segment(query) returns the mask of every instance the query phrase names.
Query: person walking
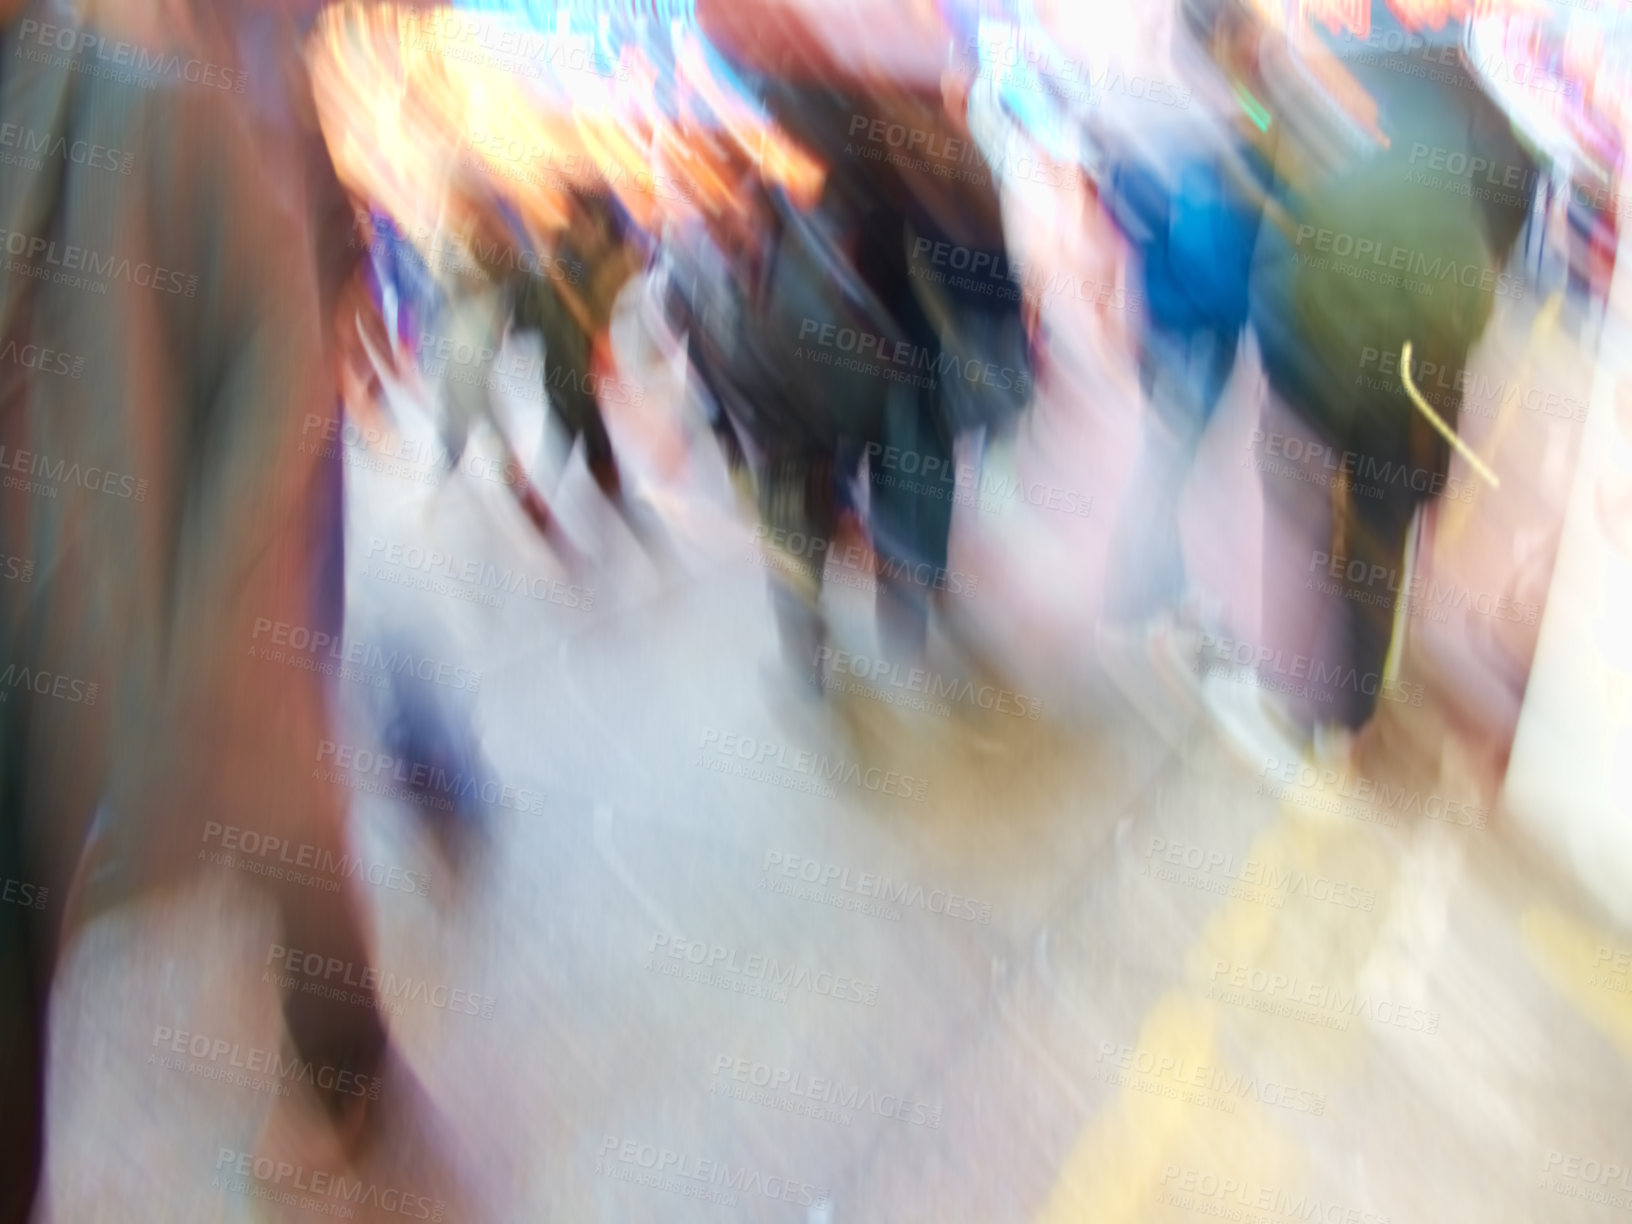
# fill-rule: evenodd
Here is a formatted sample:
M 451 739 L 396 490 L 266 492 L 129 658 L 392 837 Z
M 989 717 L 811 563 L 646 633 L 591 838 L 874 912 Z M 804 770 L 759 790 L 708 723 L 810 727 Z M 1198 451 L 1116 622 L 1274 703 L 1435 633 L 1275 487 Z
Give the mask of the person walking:
M 1467 75 L 1424 86 L 1386 62 L 1371 64 L 1365 82 L 1380 101 L 1390 144 L 1277 199 L 1287 208 L 1277 224 L 1263 226 L 1253 260 L 1252 319 L 1270 389 L 1253 456 L 1265 490 L 1263 629 L 1255 691 L 1216 675 L 1214 709 L 1262 761 L 1264 738 L 1252 729 L 1273 727 L 1274 756 L 1312 754 L 1335 763 L 1351 760 L 1383 702 L 1422 704 L 1426 695 L 1390 665 L 1401 601 L 1408 599 L 1407 546 L 1417 514 L 1429 501 L 1482 477 L 1476 460 L 1459 473 L 1451 465 L 1458 422 L 1468 359 L 1501 301 L 1522 296 L 1522 279 L 1506 271 L 1524 221 L 1524 207 L 1480 191 L 1421 190 L 1400 206 L 1414 145 L 1448 149 L 1469 164 L 1529 166 L 1507 122 Z M 1429 402 L 1419 388 L 1424 368 L 1459 372 L 1454 386 Z M 1373 375 L 1366 354 L 1387 354 Z
M 329 534 L 322 510 L 334 480 L 317 439 L 337 409 L 315 223 L 317 189 L 302 167 L 269 158 L 236 90 L 181 80 L 161 67 L 108 74 L 89 58 L 98 36 L 181 53 L 237 74 L 230 42 L 182 7 L 151 0 L 94 8 L 71 54 L 43 48 L 37 31 L 63 15 L 11 0 L 0 14 L 0 121 L 47 134 L 63 146 L 127 150 L 130 174 L 59 156 L 0 175 L 0 219 L 9 251 L 0 285 L 0 342 L 75 354 L 81 375 L 0 367 L 0 447 L 8 475 L 0 492 L 0 549 L 33 562 L 31 582 L 0 585 L 0 675 L 9 677 L 0 712 L 0 874 L 36 883 L 50 902 L 43 910 L 0 909 L 0 1221 L 26 1221 L 38 1192 L 44 1143 L 49 999 L 55 963 L 77 929 L 98 912 L 185 879 L 211 821 L 309 844 L 338 860 L 345 854 L 343 792 L 314 766 L 333 730 L 320 676 L 255 658 L 257 624 L 305 624 L 319 615 Z M 390 1043 L 377 1009 L 290 989 L 283 998 L 288 1033 L 299 1057 L 363 1075 L 379 1072 Z M 366 970 L 371 937 L 353 884 L 340 879 L 334 892 L 271 883 L 286 943 Z M 333 1092 L 319 1094 L 331 1117 L 349 1134 L 359 1109 Z M 71 251 L 96 254 L 80 271 L 63 266 Z
M 1233 372 L 1247 321 L 1250 266 L 1279 132 L 1261 130 L 1240 107 L 1215 122 L 1173 122 L 1145 137 L 1150 147 L 1133 149 L 1125 138 L 1106 157 L 1101 198 L 1133 248 L 1144 307 L 1138 323 L 1137 370 L 1145 407 L 1139 456 L 1123 502 L 1109 574 L 1105 628 L 1114 636 L 1165 633 L 1180 625 L 1192 632 L 1216 628 L 1207 597 L 1189 586 L 1179 530 L 1179 506 L 1204 435 Z M 1255 15 L 1235 5 L 1186 4 L 1184 33 L 1231 85 L 1255 80 L 1257 45 L 1264 32 Z
M 513 329 L 538 331 L 544 343 L 542 393 L 565 433 L 569 460 L 572 449 L 582 441 L 586 465 L 598 488 L 647 550 L 659 549 L 662 536 L 653 512 L 629 497 L 601 408 L 601 394 L 614 385 L 610 330 L 615 305 L 624 287 L 643 270 L 647 259 L 638 235 L 610 192 L 581 190 L 569 195 L 567 228 L 555 239 L 553 260 L 538 262 L 538 271 L 521 266 L 511 284 Z

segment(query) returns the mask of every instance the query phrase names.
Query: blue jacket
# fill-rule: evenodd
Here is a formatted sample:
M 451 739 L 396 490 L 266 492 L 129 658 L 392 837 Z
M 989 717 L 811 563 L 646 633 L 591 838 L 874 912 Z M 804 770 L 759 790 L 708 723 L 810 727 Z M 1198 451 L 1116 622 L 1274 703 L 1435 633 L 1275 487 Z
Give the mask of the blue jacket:
M 1140 256 L 1142 282 L 1151 322 L 1167 330 L 1189 331 L 1204 327 L 1235 331 L 1245 324 L 1248 312 L 1248 282 L 1261 211 L 1225 174 L 1222 151 L 1179 151 L 1178 162 L 1163 172 L 1142 158 L 1128 157 L 1114 164 L 1108 176 L 1110 210 Z M 1268 169 L 1255 154 L 1248 153 L 1249 163 L 1262 182 L 1268 179 Z

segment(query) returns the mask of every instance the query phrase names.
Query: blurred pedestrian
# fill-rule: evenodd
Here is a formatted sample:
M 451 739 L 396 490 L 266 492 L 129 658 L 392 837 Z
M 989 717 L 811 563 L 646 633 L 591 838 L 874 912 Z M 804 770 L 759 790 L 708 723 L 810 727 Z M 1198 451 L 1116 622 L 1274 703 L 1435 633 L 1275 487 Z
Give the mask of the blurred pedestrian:
M 878 91 L 888 117 L 912 130 L 932 133 L 942 149 L 960 150 L 961 171 L 956 183 L 908 158 L 894 165 L 902 214 L 899 224 L 907 276 L 894 310 L 933 376 L 912 395 L 906 387 L 893 395 L 885 419 L 885 446 L 913 456 L 925 479 L 890 471 L 888 465 L 870 464 L 871 525 L 879 552 L 888 562 L 880 589 L 879 617 L 885 649 L 904 663 L 922 662 L 931 609 L 947 583 L 955 482 L 927 479 L 927 473 L 952 473 L 958 439 L 970 439 L 976 487 L 987 445 L 1011 441 L 1034 392 L 1032 338 L 1006 232 L 997 170 L 971 128 L 971 100 L 979 70 L 966 42 L 956 40 L 936 98 L 922 98 L 900 91 Z M 957 274 L 958 265 L 986 272 Z M 928 584 L 917 579 L 926 570 L 935 576 Z
M 519 330 L 537 330 L 544 343 L 543 394 L 566 438 L 567 456 L 582 441 L 586 465 L 596 485 L 645 547 L 658 548 L 661 537 L 654 515 L 628 495 L 602 412 L 601 393 L 617 386 L 610 334 L 614 308 L 621 291 L 646 266 L 646 252 L 637 232 L 609 191 L 577 191 L 568 196 L 568 227 L 554 238 L 553 259 L 534 261 L 537 270 L 522 265 L 511 281 L 513 327 Z
M 1515 297 L 1515 281 L 1503 270 L 1523 222 L 1523 208 L 1487 208 L 1475 192 L 1423 191 L 1399 208 L 1399 185 L 1407 179 L 1412 141 L 1394 130 L 1390 145 L 1295 193 L 1279 191 L 1290 216 L 1262 229 L 1253 265 L 1252 318 L 1270 388 L 1253 455 L 1265 492 L 1262 664 L 1253 690 L 1227 676 L 1210 676 L 1209 697 L 1215 713 L 1262 757 L 1309 752 L 1334 761 L 1347 761 L 1384 700 L 1420 704 L 1424 696 L 1390 662 L 1401 601 L 1407 599 L 1407 545 L 1420 507 L 1474 475 L 1452 472 L 1450 435 L 1455 436 L 1465 380 L 1430 403 L 1413 389 L 1424 368 L 1462 372 L 1502 296 Z M 1470 77 L 1444 83 L 1433 118 L 1448 125 L 1439 142 L 1457 156 L 1484 155 L 1486 140 L 1502 138 L 1480 115 L 1488 105 Z M 1318 249 L 1320 235 L 1338 235 L 1357 252 L 1375 251 L 1385 270 Z M 1390 354 L 1378 378 L 1361 372 L 1366 352 Z M 1379 574 L 1392 585 L 1379 591 Z
M 439 427 L 449 473 L 456 472 L 463 461 L 473 429 L 485 426 L 504 454 L 500 470 L 519 507 L 538 532 L 549 539 L 558 557 L 572 565 L 580 560 L 534 483 L 492 401 L 493 368 L 503 345 L 512 310 L 513 270 L 521 258 L 524 233 L 517 218 L 475 173 L 455 170 L 443 184 L 439 222 L 425 239 L 430 249 L 423 254 L 437 284 L 438 330 L 456 358 L 445 367 L 439 399 Z
M 1139 457 L 1125 496 L 1109 573 L 1106 626 L 1112 634 L 1169 634 L 1175 623 L 1194 633 L 1218 628 L 1208 597 L 1188 584 L 1179 529 L 1178 508 L 1207 427 L 1235 367 L 1247 319 L 1250 264 L 1273 160 L 1276 131 L 1264 131 L 1239 107 L 1216 122 L 1171 122 L 1153 132 L 1140 131 L 1141 148 L 1123 139 L 1105 160 L 1101 196 L 1132 245 L 1144 309 L 1139 318 L 1137 369 L 1145 403 Z M 1184 31 L 1234 86 L 1257 87 L 1257 46 L 1265 31 L 1253 14 L 1227 1 L 1184 5 Z
M 317 186 L 312 167 L 271 156 L 235 89 L 191 83 L 162 71 L 103 72 L 87 38 L 71 54 L 21 55 L 39 17 L 11 4 L 0 59 L 0 119 L 78 146 L 126 151 L 130 174 L 62 156 L 0 176 L 0 226 L 22 243 L 0 280 L 0 339 L 75 354 L 79 376 L 9 366 L 0 370 L 0 441 L 9 474 L 0 496 L 3 550 L 33 561 L 32 581 L 0 587 L 0 672 L 13 679 L 0 703 L 0 873 L 39 884 L 52 903 L 38 912 L 0 906 L 0 1219 L 25 1220 L 38 1185 L 45 1124 L 46 1021 L 51 978 L 64 941 L 95 912 L 185 875 L 212 820 L 344 855 L 343 793 L 313 770 L 319 748 L 334 735 L 317 673 L 269 665 L 252 656 L 258 623 L 306 625 L 324 614 L 323 573 L 332 537 L 323 512 L 338 485 L 318 442 L 337 411 L 327 326 L 333 293 L 320 274 Z M 388 1039 L 376 1009 L 290 991 L 283 1009 L 298 1057 L 370 1076 L 380 1069 Z M 364 915 L 349 883 L 330 893 L 274 883 L 285 943 L 364 968 L 370 957 Z M 85 17 L 95 33 L 238 71 L 230 40 L 178 7 L 143 2 L 96 8 Z M 367 1106 L 318 1089 L 333 1118 L 349 1127 Z M 64 251 L 94 252 L 105 273 L 65 274 Z

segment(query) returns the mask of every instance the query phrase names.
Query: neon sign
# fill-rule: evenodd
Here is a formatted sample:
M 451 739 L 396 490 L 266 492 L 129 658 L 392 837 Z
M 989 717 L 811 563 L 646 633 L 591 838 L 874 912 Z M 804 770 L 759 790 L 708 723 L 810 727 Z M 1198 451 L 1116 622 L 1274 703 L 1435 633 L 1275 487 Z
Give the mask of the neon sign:
M 1370 30 L 1371 0 L 1299 0 L 1299 14 L 1301 19 L 1308 22 L 1319 21 L 1333 34 L 1339 34 L 1346 30 L 1358 38 L 1369 38 Z

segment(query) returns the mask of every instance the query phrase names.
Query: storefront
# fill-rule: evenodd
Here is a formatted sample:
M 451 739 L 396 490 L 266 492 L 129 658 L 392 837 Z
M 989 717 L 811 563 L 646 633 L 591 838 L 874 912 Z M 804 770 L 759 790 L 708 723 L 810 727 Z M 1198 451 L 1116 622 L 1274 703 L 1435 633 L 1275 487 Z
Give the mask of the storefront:
M 1627 274 L 1622 266 L 1611 299 L 1613 337 L 1606 338 L 1567 511 L 1560 548 L 1507 774 L 1503 805 L 1517 825 L 1564 866 L 1620 921 L 1632 923 L 1632 702 L 1632 381 L 1614 355 L 1626 351 Z

